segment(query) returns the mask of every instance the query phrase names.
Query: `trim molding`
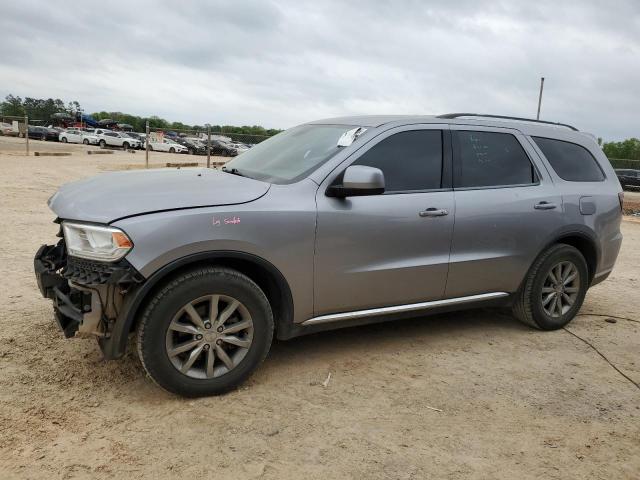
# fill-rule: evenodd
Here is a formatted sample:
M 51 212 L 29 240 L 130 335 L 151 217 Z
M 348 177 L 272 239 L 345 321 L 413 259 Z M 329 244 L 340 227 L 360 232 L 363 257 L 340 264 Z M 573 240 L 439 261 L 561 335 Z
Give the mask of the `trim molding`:
M 395 306 L 375 308 L 313 317 L 301 323 L 302 326 L 308 326 L 332 322 L 342 321 L 374 316 L 404 312 L 423 310 L 438 307 L 493 299 L 508 296 L 507 292 L 495 292 L 462 297 L 409 304 Z

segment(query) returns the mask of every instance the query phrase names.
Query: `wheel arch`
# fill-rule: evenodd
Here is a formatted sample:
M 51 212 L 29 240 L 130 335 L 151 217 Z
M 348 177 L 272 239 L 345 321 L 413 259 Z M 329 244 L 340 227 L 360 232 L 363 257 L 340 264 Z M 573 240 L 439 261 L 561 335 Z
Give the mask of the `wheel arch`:
M 572 246 L 578 250 L 583 256 L 587 264 L 589 275 L 589 286 L 592 282 L 596 273 L 601 253 L 597 240 L 594 233 L 590 231 L 586 227 L 575 229 L 564 229 L 556 233 L 552 238 L 539 253 L 534 260 L 531 265 L 535 264 L 535 260 L 547 250 L 552 245 L 561 243 Z
M 119 358 L 125 354 L 129 333 L 136 328 L 139 315 L 155 291 L 171 278 L 187 270 L 204 266 L 223 266 L 237 270 L 252 279 L 265 293 L 273 311 L 277 338 L 287 337 L 286 332 L 290 331 L 293 320 L 294 306 L 290 288 L 283 274 L 272 263 L 256 255 L 235 251 L 212 251 L 193 254 L 175 260 L 156 271 L 139 287 L 125 296 L 123 305 L 113 326 L 111 338 L 101 338 L 99 342 L 105 358 Z

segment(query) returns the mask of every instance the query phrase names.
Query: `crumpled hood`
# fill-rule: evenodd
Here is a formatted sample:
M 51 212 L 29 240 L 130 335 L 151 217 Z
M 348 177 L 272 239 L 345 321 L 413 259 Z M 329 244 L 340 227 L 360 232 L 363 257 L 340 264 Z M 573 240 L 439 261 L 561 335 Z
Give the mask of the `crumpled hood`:
M 270 184 L 216 170 L 203 168 L 189 168 L 185 169 L 161 169 L 124 171 L 100 174 L 96 176 L 63 185 L 49 200 L 49 206 L 58 217 L 62 219 L 103 223 L 109 223 L 121 218 L 166 210 L 247 203 L 261 197 L 269 190 Z

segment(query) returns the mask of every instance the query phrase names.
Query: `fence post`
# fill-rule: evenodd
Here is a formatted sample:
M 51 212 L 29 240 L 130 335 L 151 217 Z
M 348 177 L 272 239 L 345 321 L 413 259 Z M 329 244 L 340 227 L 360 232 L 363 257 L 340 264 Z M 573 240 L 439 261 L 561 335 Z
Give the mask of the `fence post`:
M 150 140 L 149 133 L 149 123 L 150 122 L 146 121 L 146 127 L 145 148 L 145 168 L 148 169 L 149 167 L 149 144 Z
M 29 156 L 29 146 L 28 127 L 28 116 L 25 115 L 24 120 L 25 128 L 24 132 L 25 136 L 26 156 Z
M 207 124 L 207 168 L 210 168 L 210 152 L 211 134 L 211 129 L 209 124 Z

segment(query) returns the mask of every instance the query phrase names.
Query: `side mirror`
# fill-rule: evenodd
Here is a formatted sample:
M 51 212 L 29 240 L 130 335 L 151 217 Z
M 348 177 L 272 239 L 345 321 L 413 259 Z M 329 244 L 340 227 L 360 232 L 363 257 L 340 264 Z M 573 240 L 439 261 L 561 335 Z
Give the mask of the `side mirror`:
M 380 169 L 368 166 L 358 165 L 351 165 L 344 172 L 342 185 L 334 185 L 328 188 L 326 194 L 333 197 L 342 197 L 376 195 L 384 193 L 385 189 L 385 185 L 384 174 Z

